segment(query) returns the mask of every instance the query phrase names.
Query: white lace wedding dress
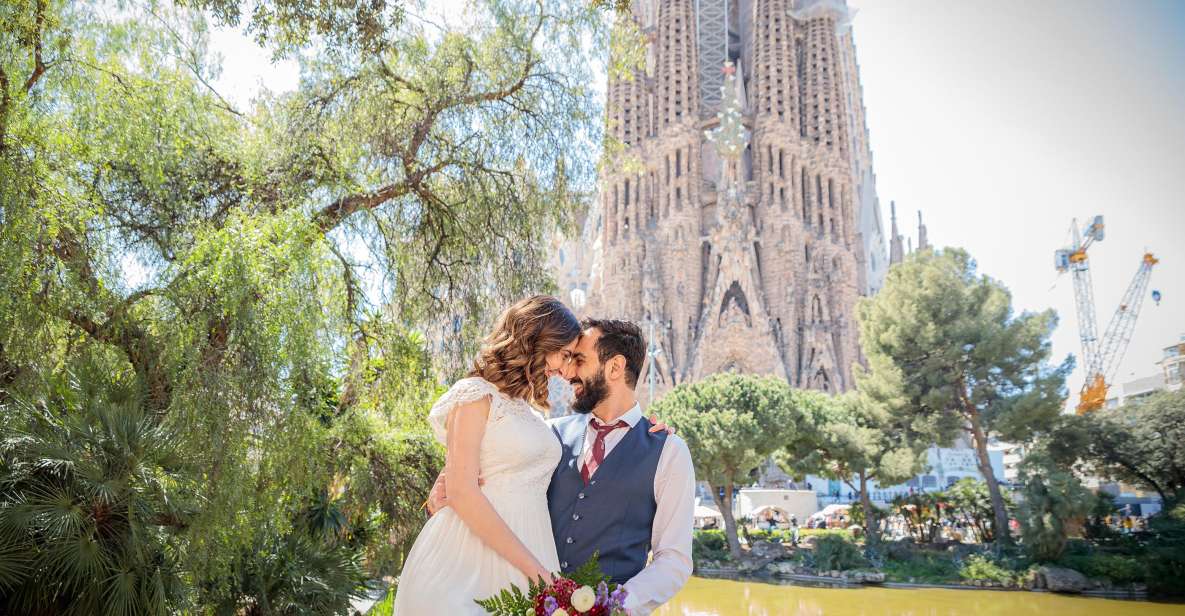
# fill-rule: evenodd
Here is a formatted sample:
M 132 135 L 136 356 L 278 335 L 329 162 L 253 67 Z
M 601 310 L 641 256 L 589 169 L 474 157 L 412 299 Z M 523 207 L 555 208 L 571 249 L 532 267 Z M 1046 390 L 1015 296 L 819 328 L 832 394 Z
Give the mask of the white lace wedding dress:
M 482 490 L 496 511 L 523 543 L 549 571 L 560 570 L 549 517 L 546 493 L 552 474 L 561 456 L 561 444 L 541 416 L 525 400 L 509 398 L 498 391 L 494 385 L 477 376 L 459 380 L 432 407 L 428 418 L 439 442 L 446 443 L 445 424 L 448 412 L 459 405 L 489 396 L 492 404 L 480 451 L 480 472 L 485 481 Z M 473 600 L 489 598 L 514 583 L 525 591 L 527 582 L 524 575 L 482 542 L 449 507 L 432 516 L 420 533 L 407 559 L 399 581 L 394 608 L 395 616 L 464 615 L 486 613 Z

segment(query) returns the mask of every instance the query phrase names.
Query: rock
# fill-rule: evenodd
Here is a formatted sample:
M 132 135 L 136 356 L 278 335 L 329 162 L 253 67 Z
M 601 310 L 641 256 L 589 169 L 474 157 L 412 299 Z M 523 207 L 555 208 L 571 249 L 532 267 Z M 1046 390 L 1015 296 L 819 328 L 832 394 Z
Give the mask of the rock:
M 780 575 L 786 575 L 793 574 L 795 571 L 794 563 L 791 561 L 777 561 L 767 565 L 766 568 L 771 574 Z
M 750 547 L 749 554 L 760 557 L 773 556 L 781 557 L 786 555 L 787 549 L 782 544 L 765 541 L 757 541 Z
M 1042 566 L 1037 570 L 1037 574 L 1043 581 L 1043 586 L 1052 592 L 1075 593 L 1081 593 L 1087 586 L 1087 577 L 1079 572 L 1068 568 L 1052 566 Z

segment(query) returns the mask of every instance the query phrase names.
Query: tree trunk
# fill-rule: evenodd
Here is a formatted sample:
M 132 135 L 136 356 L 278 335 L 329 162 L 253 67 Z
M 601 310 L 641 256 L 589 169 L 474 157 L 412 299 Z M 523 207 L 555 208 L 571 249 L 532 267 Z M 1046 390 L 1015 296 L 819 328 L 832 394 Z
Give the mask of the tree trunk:
M 737 527 L 732 510 L 732 482 L 726 482 L 724 486 L 724 497 L 719 497 L 717 487 L 709 482 L 709 487 L 712 491 L 713 498 L 720 509 L 725 525 L 725 533 L 730 553 L 733 559 L 739 561 L 741 554 Z
M 865 539 L 866 545 L 870 546 L 879 542 L 879 536 L 878 521 L 875 520 L 875 513 L 873 509 L 868 489 L 868 480 L 866 471 L 861 470 L 859 474 L 859 489 L 861 504 L 864 510 L 864 519 Z
M 1008 517 L 1001 491 L 991 465 L 987 450 L 987 441 L 985 432 L 982 427 L 978 410 L 968 405 L 967 410 L 977 457 L 979 470 L 983 476 L 988 489 L 992 504 L 994 525 L 993 532 L 994 538 L 997 544 L 1006 545 L 1011 543 L 1011 534 L 1008 522 Z

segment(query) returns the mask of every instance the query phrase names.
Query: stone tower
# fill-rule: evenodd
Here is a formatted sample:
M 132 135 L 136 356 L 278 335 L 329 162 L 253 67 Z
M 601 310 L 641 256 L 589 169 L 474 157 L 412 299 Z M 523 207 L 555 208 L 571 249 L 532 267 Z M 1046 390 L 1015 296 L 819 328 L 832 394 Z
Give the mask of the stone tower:
M 632 13 L 647 39 L 646 65 L 630 79 L 611 79 L 607 88 L 606 131 L 625 146 L 620 158 L 602 168 L 597 202 L 588 214 L 586 234 L 581 240 L 590 261 L 566 268 L 560 286 L 587 302 L 580 312 L 638 320 L 653 333 L 656 392 L 723 370 L 778 375 L 798 387 L 840 392 L 852 386 L 852 363 L 859 361 L 854 309 L 857 298 L 877 290 L 888 266 L 847 7 L 841 0 L 635 0 Z M 743 128 L 744 138 L 726 153 L 710 135 L 719 135 L 733 119 Z M 571 277 L 570 272 L 587 272 L 587 284 Z M 638 388 L 647 402 L 645 375 Z

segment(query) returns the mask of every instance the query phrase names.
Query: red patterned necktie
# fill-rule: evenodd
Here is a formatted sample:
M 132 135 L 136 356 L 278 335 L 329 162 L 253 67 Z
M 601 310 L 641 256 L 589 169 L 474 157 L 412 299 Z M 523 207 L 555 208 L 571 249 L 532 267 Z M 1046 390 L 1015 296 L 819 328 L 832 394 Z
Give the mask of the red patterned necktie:
M 582 477 L 586 485 L 589 483 L 590 479 L 604 459 L 605 455 L 605 439 L 608 434 L 619 428 L 628 428 L 629 424 L 622 419 L 613 424 L 609 425 L 602 425 L 599 421 L 594 419 L 589 424 L 597 433 L 592 450 L 592 457 L 582 468 Z

